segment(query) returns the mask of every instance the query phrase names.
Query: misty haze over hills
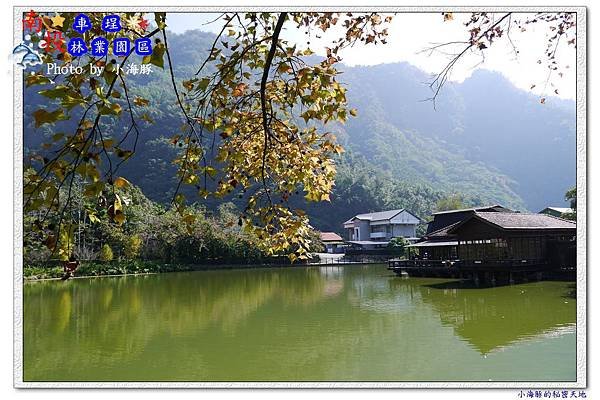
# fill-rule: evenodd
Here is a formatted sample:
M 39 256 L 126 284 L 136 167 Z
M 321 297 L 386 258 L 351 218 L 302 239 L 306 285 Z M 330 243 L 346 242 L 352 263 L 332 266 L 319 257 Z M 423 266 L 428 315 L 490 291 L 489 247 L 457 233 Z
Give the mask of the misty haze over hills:
M 488 172 L 496 172 L 496 178 L 477 182 L 485 190 L 513 192 L 522 199 L 526 208 L 532 211 L 538 211 L 551 204 L 564 204 L 564 192 L 575 184 L 576 149 L 575 106 L 573 101 L 550 98 L 542 105 L 539 98 L 516 88 L 501 74 L 485 70 L 478 70 L 462 83 L 444 86 L 434 108 L 432 101 L 421 101 L 431 97 L 432 93 L 426 82 L 431 81 L 431 76 L 406 63 L 348 68 L 341 79 L 348 84 L 350 103 L 359 109 L 359 117 L 350 121 L 345 129 L 348 146 L 361 148 L 370 159 L 388 167 L 396 176 L 408 178 L 418 170 L 433 184 L 460 192 L 469 181 L 475 182 Z M 428 152 L 418 167 L 412 162 L 411 154 Z M 464 170 L 460 170 L 463 160 L 470 162 Z M 412 145 L 419 149 L 408 150 Z M 404 138 L 411 143 L 403 143 Z

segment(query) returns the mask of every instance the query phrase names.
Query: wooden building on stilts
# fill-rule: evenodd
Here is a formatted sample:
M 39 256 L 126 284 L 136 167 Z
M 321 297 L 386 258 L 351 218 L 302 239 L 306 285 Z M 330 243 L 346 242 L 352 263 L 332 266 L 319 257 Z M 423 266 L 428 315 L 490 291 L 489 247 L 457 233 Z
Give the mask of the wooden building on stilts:
M 574 277 L 576 264 L 576 223 L 549 215 L 515 212 L 499 206 L 493 206 L 435 214 L 427 234 L 418 242 L 408 247 L 415 252 L 408 260 L 390 260 L 389 266 L 395 273 L 422 276 L 436 276 L 469 279 L 478 284 L 482 281 L 486 284 L 511 283 L 517 280 L 538 279 L 553 276 Z

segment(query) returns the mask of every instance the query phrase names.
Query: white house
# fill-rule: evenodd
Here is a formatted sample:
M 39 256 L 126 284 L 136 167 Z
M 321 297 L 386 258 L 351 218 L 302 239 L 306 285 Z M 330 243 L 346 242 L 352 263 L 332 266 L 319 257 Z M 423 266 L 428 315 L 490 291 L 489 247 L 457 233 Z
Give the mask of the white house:
M 366 249 L 371 248 L 385 247 L 393 237 L 403 237 L 413 241 L 417 240 L 416 235 L 416 227 L 421 221 L 418 217 L 404 209 L 398 209 L 396 210 L 384 211 L 357 215 L 347 221 L 343 225 L 349 243 L 359 246 Z

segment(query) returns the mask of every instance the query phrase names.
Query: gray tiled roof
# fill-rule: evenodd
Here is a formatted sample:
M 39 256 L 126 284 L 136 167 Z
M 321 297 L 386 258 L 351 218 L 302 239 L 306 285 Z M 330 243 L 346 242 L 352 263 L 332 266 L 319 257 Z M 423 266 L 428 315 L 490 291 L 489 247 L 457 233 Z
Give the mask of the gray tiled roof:
M 474 212 L 475 216 L 487 221 L 504 229 L 575 229 L 576 225 L 574 222 L 544 214 L 518 213 L 486 212 Z
M 448 236 L 448 231 L 460 223 L 462 221 L 459 221 L 454 223 L 437 230 L 425 235 L 425 236 L 429 238 L 430 237 L 436 238 L 437 237 L 443 237 Z
M 356 215 L 355 218 L 363 220 L 375 221 L 388 220 L 392 218 L 403 211 L 405 209 L 397 209 L 395 210 L 391 210 L 387 211 L 377 212 L 361 214 Z
M 454 213 L 470 211 L 479 211 L 494 210 L 502 212 L 513 212 L 513 211 L 507 208 L 497 204 L 494 205 L 477 207 L 472 208 L 456 209 L 443 211 L 439 211 L 432 214 L 433 215 Z

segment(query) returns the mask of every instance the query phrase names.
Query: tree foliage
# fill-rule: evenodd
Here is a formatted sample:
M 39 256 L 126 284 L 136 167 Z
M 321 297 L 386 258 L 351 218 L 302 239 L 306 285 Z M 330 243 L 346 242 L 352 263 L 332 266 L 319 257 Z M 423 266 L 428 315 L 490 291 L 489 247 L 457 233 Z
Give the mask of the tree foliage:
M 453 194 L 440 199 L 436 202 L 436 212 L 451 210 L 462 209 L 466 207 L 463 196 L 460 194 Z
M 576 221 L 577 219 L 576 210 L 577 212 L 577 188 L 575 185 L 574 187 L 568 190 L 565 194 L 565 200 L 569 201 L 570 205 L 570 207 L 572 210 L 571 212 L 563 213 L 561 217 L 566 219 Z
M 173 87 L 183 120 L 181 131 L 172 135 L 171 142 L 181 150 L 175 161 L 179 181 L 173 199 L 174 206 L 189 231 L 196 217 L 187 209 L 185 196 L 179 191 L 181 184 L 197 186 L 199 198 L 220 197 L 239 189 L 248 200 L 239 222 L 259 238 L 263 247 L 270 253 L 291 252 L 290 258 L 305 257 L 308 250 L 310 226 L 304 211 L 292 209 L 285 204 L 292 194 L 302 190 L 306 199 L 312 201 L 327 201 L 334 183 L 335 167 L 330 156 L 343 151 L 323 125 L 331 121 L 343 122 L 356 111 L 347 109 L 345 89 L 336 79 L 340 50 L 357 42 L 376 43 L 384 41 L 387 31 L 382 26 L 392 18 L 383 19 L 378 14 L 290 13 L 235 13 L 223 15 L 224 27 L 195 77 L 177 84 L 168 45 L 164 13 L 155 13 L 156 28 L 149 32 L 133 29 L 124 32 L 131 39 L 156 37 L 152 56 L 145 57 L 142 62 L 169 69 Z M 114 224 L 123 225 L 126 215 L 123 202 L 115 190 L 129 184 L 125 178 L 116 175 L 120 165 L 135 154 L 140 131 L 140 119 L 152 121 L 141 109 L 149 104 L 146 98 L 130 98 L 126 78 L 121 70 L 131 54 L 120 58 L 110 56 L 100 59 L 85 56 L 75 60 L 66 54 L 58 60 L 49 53 L 44 61 L 66 65 L 76 62 L 87 72 L 91 66 L 105 67 L 100 81 L 87 74 L 68 74 L 51 89 L 39 91 L 42 95 L 56 100 L 56 109 L 38 109 L 33 114 L 37 128 L 70 117 L 72 109 L 80 106 L 83 110 L 76 132 L 58 134 L 45 147 L 55 149 L 53 159 L 35 154 L 25 173 L 25 211 L 46 210 L 61 216 L 53 229 L 42 218 L 39 229 L 55 239 L 47 241 L 52 252 L 69 253 L 68 248 L 61 250 L 69 231 L 62 216 L 72 205 L 72 187 L 77 178 L 85 184 L 83 195 L 89 198 L 99 198 L 107 186 L 112 192 L 105 200 L 108 219 Z M 297 28 L 326 30 L 339 23 L 347 33 L 333 43 L 324 61 L 311 65 L 304 59 L 313 53 L 309 48 L 302 50 L 279 36 L 286 23 Z M 107 135 L 101 123 L 107 119 L 117 119 L 126 114 L 129 127 L 119 135 Z M 71 28 L 75 14 L 68 14 L 64 23 L 66 36 L 90 39 L 90 33 L 79 34 Z M 49 82 L 41 70 L 26 77 L 26 85 L 44 84 Z M 93 26 L 99 27 L 104 13 L 88 13 Z M 126 13 L 122 16 L 129 21 L 143 18 L 142 14 Z M 63 186 L 68 188 L 65 201 L 61 202 L 58 194 Z M 208 180 L 218 181 L 214 190 L 207 185 Z M 130 135 L 134 136 L 132 147 L 125 147 Z M 222 138 L 215 149 L 215 136 Z M 109 41 L 116 34 L 107 34 Z
M 565 194 L 565 200 L 569 201 L 570 205 L 570 207 L 574 210 L 578 209 L 577 208 L 577 190 L 576 186 L 567 191 Z
M 269 254 L 260 246 L 260 240 L 239 223 L 240 210 L 231 202 L 222 203 L 216 212 L 208 210 L 201 204 L 195 203 L 187 206 L 187 212 L 194 217 L 190 225 L 182 223 L 180 214 L 173 208 L 168 209 L 146 198 L 138 187 L 130 185 L 124 188 L 117 188 L 116 193 L 125 205 L 125 222 L 121 225 L 110 222 L 103 207 L 82 197 L 75 201 L 73 213 L 64 217 L 73 220 L 74 233 L 71 244 L 71 255 L 83 263 L 78 273 L 95 273 L 94 268 L 104 269 L 103 264 L 94 264 L 96 260 L 107 262 L 114 261 L 120 265 L 113 273 L 144 270 L 140 265 L 152 265 L 160 270 L 176 270 L 191 265 L 203 265 L 289 263 L 285 253 Z M 38 223 L 37 218 L 27 217 L 25 221 L 24 263 L 28 268 L 52 266 L 56 263 L 47 260 L 50 250 L 44 245 L 39 243 L 34 224 Z M 311 229 L 308 234 L 307 245 L 310 252 L 319 251 L 321 244 L 318 232 Z M 75 194 L 82 191 L 82 183 L 77 181 L 74 185 Z M 90 222 L 90 215 L 95 215 L 98 221 Z
M 113 252 L 111 248 L 108 244 L 105 244 L 101 247 L 99 259 L 102 261 L 112 261 L 114 257 Z
M 393 237 L 389 242 L 387 247 L 395 253 L 399 255 L 400 256 L 404 256 L 407 251 L 406 246 L 407 246 L 411 243 L 408 240 L 403 237 Z

